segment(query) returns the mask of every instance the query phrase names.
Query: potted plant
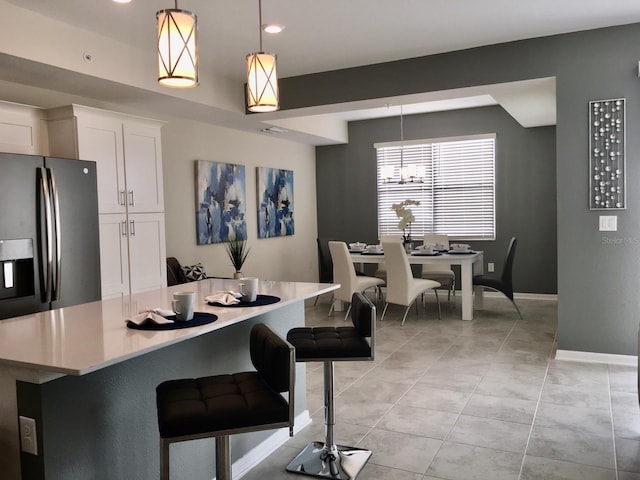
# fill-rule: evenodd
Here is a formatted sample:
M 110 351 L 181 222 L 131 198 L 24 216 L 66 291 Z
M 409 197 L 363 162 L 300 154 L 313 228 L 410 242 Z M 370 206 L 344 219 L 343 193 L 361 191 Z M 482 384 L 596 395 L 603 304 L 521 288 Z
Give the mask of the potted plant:
M 241 270 L 244 263 L 247 257 L 250 252 L 250 248 L 246 247 L 246 240 L 232 240 L 226 244 L 226 249 L 232 264 L 235 269 L 234 278 L 239 278 L 243 276 Z
M 413 205 L 418 206 L 421 202 L 411 199 L 407 199 L 397 204 L 393 204 L 391 208 L 395 211 L 399 221 L 398 228 L 402 230 L 403 234 L 403 242 L 408 252 L 412 246 L 411 231 L 411 223 L 416 219 L 411 209 L 407 207 Z

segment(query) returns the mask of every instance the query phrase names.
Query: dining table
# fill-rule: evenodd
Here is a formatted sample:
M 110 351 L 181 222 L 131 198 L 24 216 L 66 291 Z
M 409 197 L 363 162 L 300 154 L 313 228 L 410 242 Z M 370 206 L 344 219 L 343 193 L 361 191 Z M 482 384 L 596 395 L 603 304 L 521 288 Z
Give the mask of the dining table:
M 427 254 L 423 251 L 417 251 L 407 252 L 407 258 L 410 264 L 420 265 L 431 264 L 439 264 L 458 265 L 460 269 L 460 277 L 459 282 L 462 300 L 462 320 L 473 320 L 474 308 L 483 309 L 483 287 L 476 287 L 474 296 L 473 276 L 484 273 L 483 251 L 459 251 L 437 252 L 433 254 Z M 377 264 L 381 267 L 384 263 L 384 252 L 350 251 L 351 260 L 357 264 Z

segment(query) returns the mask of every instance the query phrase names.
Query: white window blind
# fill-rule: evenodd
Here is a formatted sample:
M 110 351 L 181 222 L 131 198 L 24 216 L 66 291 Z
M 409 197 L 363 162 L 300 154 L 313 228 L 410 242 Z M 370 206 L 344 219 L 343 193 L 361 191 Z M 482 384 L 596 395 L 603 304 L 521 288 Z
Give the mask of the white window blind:
M 416 219 L 410 226 L 412 239 L 420 239 L 425 233 L 446 234 L 455 240 L 495 240 L 495 134 L 451 138 L 381 143 L 375 144 L 377 156 L 378 222 L 379 235 L 395 235 L 404 233 L 398 226 L 399 219 L 391 206 L 408 199 L 419 201 L 420 205 L 410 207 Z M 399 183 L 401 164 L 404 182 Z

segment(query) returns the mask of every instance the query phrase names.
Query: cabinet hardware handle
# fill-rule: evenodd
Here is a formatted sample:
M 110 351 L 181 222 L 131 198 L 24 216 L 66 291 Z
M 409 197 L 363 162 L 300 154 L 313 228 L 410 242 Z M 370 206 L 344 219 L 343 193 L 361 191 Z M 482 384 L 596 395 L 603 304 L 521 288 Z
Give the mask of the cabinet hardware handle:
M 130 234 L 131 236 L 135 236 L 135 222 L 136 221 L 132 220 L 130 222 Z
M 126 204 L 126 194 L 125 190 L 122 190 L 119 192 L 120 194 L 119 204 L 123 206 Z
M 134 206 L 134 192 L 135 191 L 131 190 L 129 192 L 130 200 L 129 206 Z
M 122 220 L 121 223 L 121 235 L 124 237 L 128 236 L 127 235 L 127 224 L 125 220 Z

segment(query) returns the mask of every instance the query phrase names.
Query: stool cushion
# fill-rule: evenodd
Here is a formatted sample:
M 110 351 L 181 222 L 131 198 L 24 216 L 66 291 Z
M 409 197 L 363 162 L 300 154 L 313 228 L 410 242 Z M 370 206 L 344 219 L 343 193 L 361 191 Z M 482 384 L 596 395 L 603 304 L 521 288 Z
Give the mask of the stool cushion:
M 286 400 L 277 392 L 270 388 L 257 372 L 244 372 L 230 375 L 222 375 L 192 379 L 171 380 L 162 383 L 156 388 L 159 431 L 162 438 L 192 435 L 283 422 L 287 422 L 289 418 L 289 406 Z
M 296 361 L 320 359 L 344 359 L 370 357 L 372 352 L 369 344 L 354 327 L 302 327 L 289 330 L 286 338 L 296 348 Z

